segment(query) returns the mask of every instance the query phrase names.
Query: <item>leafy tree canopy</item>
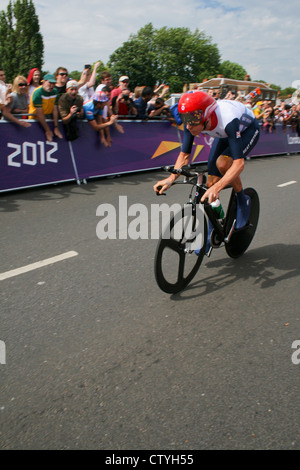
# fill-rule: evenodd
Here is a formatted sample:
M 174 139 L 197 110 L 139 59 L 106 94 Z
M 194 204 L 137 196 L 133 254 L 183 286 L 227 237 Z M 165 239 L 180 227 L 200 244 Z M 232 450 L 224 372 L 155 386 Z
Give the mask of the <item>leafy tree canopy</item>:
M 187 28 L 166 28 L 154 29 L 150 22 L 139 30 L 137 34 L 132 34 L 127 41 L 110 56 L 108 66 L 117 84 L 119 75 L 129 75 L 131 87 L 146 85 L 153 87 L 159 83 L 169 84 L 172 92 L 181 92 L 184 84 L 192 82 L 201 82 L 204 78 L 213 77 L 217 74 L 220 66 L 220 56 L 217 46 L 211 42 L 210 38 L 205 36 L 204 32 L 197 30 L 193 33 Z
M 228 78 L 238 80 L 244 80 L 247 73 L 245 69 L 240 65 L 236 63 L 226 60 L 221 63 L 220 68 L 220 73 L 226 78 Z
M 38 17 L 35 12 L 35 8 L 32 0 L 17 0 L 13 2 L 10 0 L 6 11 L 0 11 L 0 47 L 1 67 L 5 70 L 7 81 L 12 81 L 16 76 L 20 74 L 26 77 L 32 68 L 37 68 L 42 69 L 44 48 L 42 36 L 39 31 L 39 22 Z

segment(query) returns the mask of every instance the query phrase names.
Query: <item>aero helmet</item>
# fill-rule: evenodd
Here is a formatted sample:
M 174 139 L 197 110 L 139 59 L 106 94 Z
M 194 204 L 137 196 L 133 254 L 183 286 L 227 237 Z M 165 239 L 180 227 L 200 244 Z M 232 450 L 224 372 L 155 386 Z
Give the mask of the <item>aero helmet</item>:
M 213 97 L 209 95 L 205 92 L 200 90 L 195 90 L 183 94 L 180 99 L 178 105 L 178 110 L 181 116 L 181 119 L 184 124 L 197 125 L 202 124 L 207 121 L 210 116 L 217 106 L 217 101 Z

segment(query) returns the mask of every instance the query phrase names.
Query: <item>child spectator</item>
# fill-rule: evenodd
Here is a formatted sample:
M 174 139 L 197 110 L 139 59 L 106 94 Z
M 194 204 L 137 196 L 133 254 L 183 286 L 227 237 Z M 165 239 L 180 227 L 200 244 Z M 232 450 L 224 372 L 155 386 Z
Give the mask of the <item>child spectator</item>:
M 134 100 L 134 103 L 137 109 L 137 119 L 141 119 L 143 120 L 148 118 L 147 109 L 147 102 L 151 100 L 153 92 L 152 88 L 151 88 L 147 86 L 143 88 L 141 96 L 137 99 Z

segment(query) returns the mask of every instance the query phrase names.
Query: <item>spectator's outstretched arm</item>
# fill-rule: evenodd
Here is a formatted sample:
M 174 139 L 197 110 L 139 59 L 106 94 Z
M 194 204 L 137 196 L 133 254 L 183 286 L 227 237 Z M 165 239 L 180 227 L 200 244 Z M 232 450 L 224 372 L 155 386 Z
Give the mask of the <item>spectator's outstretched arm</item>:
M 24 120 L 24 121 L 18 119 L 12 114 L 9 106 L 5 105 L 2 110 L 3 117 L 8 121 L 9 121 L 13 122 L 23 127 L 30 127 L 31 125 L 28 121 Z
M 94 67 L 89 80 L 87 84 L 87 87 L 90 88 L 94 86 L 96 82 L 96 76 L 98 67 L 101 65 L 101 62 L 99 61 L 95 63 Z

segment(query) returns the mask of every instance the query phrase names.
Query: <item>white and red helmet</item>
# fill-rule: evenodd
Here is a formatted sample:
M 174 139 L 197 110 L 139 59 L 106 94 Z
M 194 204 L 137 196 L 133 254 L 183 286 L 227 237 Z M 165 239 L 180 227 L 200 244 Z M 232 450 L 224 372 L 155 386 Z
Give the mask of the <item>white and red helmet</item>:
M 180 99 L 178 105 L 178 110 L 181 116 L 181 119 L 184 124 L 197 125 L 202 124 L 207 121 L 210 116 L 217 107 L 217 101 L 210 95 L 203 91 L 199 90 L 194 90 L 183 94 Z

